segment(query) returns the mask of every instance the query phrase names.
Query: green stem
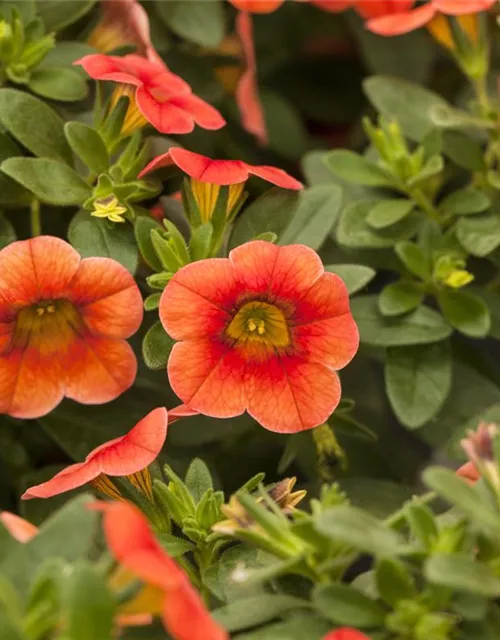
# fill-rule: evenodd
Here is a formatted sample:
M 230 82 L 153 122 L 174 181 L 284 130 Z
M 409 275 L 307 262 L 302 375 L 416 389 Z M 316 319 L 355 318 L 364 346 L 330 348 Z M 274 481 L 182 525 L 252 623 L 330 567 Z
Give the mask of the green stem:
M 442 223 L 441 217 L 439 212 L 433 205 L 430 199 L 419 189 L 412 189 L 409 193 L 410 196 L 423 211 L 433 220 L 440 224 Z
M 41 223 L 40 201 L 36 199 L 31 201 L 30 213 L 31 233 L 32 237 L 40 236 L 42 232 Z
M 385 520 L 385 524 L 389 527 L 393 528 L 397 528 L 404 521 L 406 512 L 407 505 L 406 503 L 403 507 L 387 518 Z M 414 497 L 412 504 L 423 505 L 433 502 L 437 498 L 437 494 L 431 491 L 424 494 L 420 496 Z

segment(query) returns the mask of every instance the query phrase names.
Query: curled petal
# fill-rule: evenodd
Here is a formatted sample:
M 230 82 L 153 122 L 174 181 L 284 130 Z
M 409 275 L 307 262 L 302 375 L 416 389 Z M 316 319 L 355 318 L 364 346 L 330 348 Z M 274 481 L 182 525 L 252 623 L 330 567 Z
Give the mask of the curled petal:
M 433 3 L 435 10 L 448 15 L 460 15 L 471 14 L 489 10 L 494 5 L 497 0 L 433 0 Z
M 177 107 L 190 115 L 194 122 L 200 126 L 208 130 L 216 130 L 221 128 L 226 124 L 225 120 L 217 109 L 194 94 L 190 93 L 173 97 L 170 102 L 171 105 Z
M 167 411 L 163 408 L 158 408 L 149 413 L 126 434 L 102 445 L 93 450 L 87 457 L 84 462 L 71 465 L 46 482 L 29 488 L 22 497 L 23 499 L 40 498 L 47 498 L 80 487 L 94 479 L 102 473 L 111 476 L 126 476 L 139 472 L 151 464 L 159 454 L 166 438 L 167 430 Z
M 263 109 L 258 90 L 257 69 L 253 33 L 252 19 L 249 13 L 240 12 L 235 20 L 236 31 L 241 41 L 246 65 L 246 69 L 240 79 L 236 91 L 236 101 L 241 115 L 243 127 L 264 145 L 268 143 L 268 136 Z
M 25 543 L 32 539 L 38 532 L 38 528 L 26 520 L 15 514 L 5 511 L 0 512 L 0 521 L 8 531 L 18 542 Z
M 366 23 L 366 28 L 376 34 L 386 36 L 393 36 L 405 34 L 426 25 L 437 12 L 433 3 L 429 3 L 410 11 L 392 14 L 369 20 Z

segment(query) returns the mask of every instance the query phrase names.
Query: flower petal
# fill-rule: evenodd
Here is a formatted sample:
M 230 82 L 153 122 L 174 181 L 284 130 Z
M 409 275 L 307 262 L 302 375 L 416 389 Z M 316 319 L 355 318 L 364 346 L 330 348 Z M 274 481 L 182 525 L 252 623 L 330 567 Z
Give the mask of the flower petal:
M 238 289 L 231 266 L 228 260 L 215 258 L 189 264 L 176 273 L 166 287 L 161 297 L 159 312 L 162 324 L 171 337 L 177 340 L 181 340 L 202 337 L 221 331 L 231 318 L 230 311 L 234 305 Z
M 85 337 L 79 336 L 69 345 L 64 357 L 64 365 L 66 372 L 66 397 L 85 404 L 100 404 L 109 402 L 128 389 L 134 382 L 137 370 L 137 362 L 134 352 L 128 343 L 123 340 L 119 340 L 87 335 Z
M 166 628 L 175 640 L 229 640 L 229 636 L 223 628 L 213 619 L 203 603 L 200 596 L 187 579 L 186 579 L 177 586 L 168 590 L 166 595 L 162 618 Z
M 226 418 L 241 415 L 246 409 L 246 394 L 243 382 L 244 364 L 236 350 L 215 340 L 182 341 L 174 345 L 168 363 L 168 376 L 172 388 L 182 401 L 200 413 L 214 417 Z
M 239 12 L 235 23 L 236 31 L 241 41 L 246 65 L 246 69 L 239 80 L 235 96 L 244 129 L 256 137 L 262 145 L 268 144 L 268 136 L 263 109 L 260 99 L 258 88 L 256 59 L 253 35 L 253 27 L 251 15 L 245 12 Z
M 229 258 L 234 267 L 236 277 L 244 290 L 254 293 L 269 294 L 278 300 L 294 301 L 309 289 L 319 277 L 323 274 L 324 270 L 321 260 L 313 250 L 303 245 L 277 246 L 271 243 L 263 241 L 253 241 L 237 247 L 230 252 Z
M 135 94 L 137 105 L 143 115 L 159 132 L 163 133 L 186 134 L 192 132 L 194 128 L 194 122 L 192 116 L 183 109 L 175 105 L 171 100 L 159 101 L 146 86 L 140 86 Z
M 25 349 L 16 348 L 0 358 L 0 412 L 18 418 L 37 418 L 47 414 L 59 404 L 64 394 L 64 372 L 56 351 L 51 345 L 45 345 L 45 353 L 41 352 L 38 345 L 33 346 L 29 343 Z
M 327 365 L 337 370 L 346 366 L 355 355 L 359 346 L 359 335 L 357 327 L 349 311 L 335 318 L 315 321 L 293 328 L 293 341 L 300 353 L 306 357 L 308 361 L 313 361 Z
M 356 0 L 310 0 L 311 4 L 312 4 L 325 11 L 334 13 L 338 13 L 343 11 L 349 8 L 354 4 L 355 4 Z M 374 0 L 369 0 L 370 4 Z
M 115 261 L 107 258 L 87 258 L 81 261 L 80 267 L 73 281 L 69 298 L 78 307 L 86 325 L 93 333 L 115 338 L 126 338 L 134 334 L 139 328 L 143 318 L 143 305 L 140 291 L 134 279 L 127 269 Z
M 495 4 L 496 0 L 433 0 L 433 3 L 435 10 L 448 15 L 460 15 L 476 13 L 490 9 Z
M 68 243 L 58 238 L 47 236 L 41 236 L 30 240 L 14 242 L 0 252 L 0 308 L 6 306 L 13 306 L 17 308 L 28 306 L 41 299 L 46 300 L 65 297 L 66 291 L 79 267 L 80 261 L 80 256 Z
M 198 125 L 208 130 L 216 130 L 221 128 L 226 124 L 225 120 L 217 109 L 197 96 L 191 93 L 172 97 L 169 103 L 172 107 L 176 107 L 187 113 L 194 121 Z
M 281 6 L 285 0 L 229 0 L 234 7 L 242 11 L 265 14 L 273 12 Z
M 297 325 L 306 324 L 312 322 L 334 318 L 341 316 L 349 311 L 349 298 L 347 289 L 342 279 L 335 274 L 331 273 L 324 273 L 320 278 L 316 280 L 313 286 L 309 288 L 303 297 L 296 302 L 292 324 Z
M 15 539 L 19 542 L 23 543 L 27 542 L 35 536 L 38 532 L 38 528 L 31 523 L 17 515 L 6 511 L 0 512 L 0 521 L 12 536 Z
M 366 28 L 374 33 L 385 36 L 392 36 L 405 34 L 421 27 L 428 23 L 430 19 L 434 16 L 436 10 L 433 3 L 429 3 L 413 10 L 399 13 L 392 14 L 366 21 Z
M 102 54 L 90 54 L 74 62 L 73 64 L 82 66 L 88 75 L 95 80 L 112 81 L 124 84 L 130 84 L 138 87 L 142 85 L 142 81 L 135 75 L 125 61 L 126 56 L 123 58 L 115 56 L 110 56 Z
M 100 473 L 98 461 L 94 461 L 89 463 L 77 463 L 67 467 L 47 481 L 38 485 L 28 488 L 20 498 L 26 500 L 36 498 L 49 498 L 54 496 L 80 487 L 88 483 L 97 477 Z
M 249 177 L 247 166 L 244 162 L 236 160 L 213 160 L 205 156 L 177 147 L 172 147 L 169 151 L 171 158 L 176 165 L 189 176 L 203 182 L 208 182 L 221 185 L 229 185 L 243 182 Z
M 111 476 L 127 476 L 138 472 L 149 466 L 158 456 L 164 444 L 167 433 L 168 417 L 166 408 L 157 408 L 150 412 L 125 435 L 110 442 L 104 444 L 97 448 L 88 455 L 85 463 L 97 462 L 101 473 Z
M 279 187 L 294 190 L 299 190 L 303 188 L 303 184 L 281 169 L 270 166 L 256 166 L 248 165 L 249 173 L 261 178 Z
M 337 373 L 320 364 L 305 361 L 297 356 L 277 356 L 262 363 L 249 365 L 245 377 L 245 382 L 248 399 L 248 413 L 258 421 L 261 425 L 269 430 L 282 433 L 293 433 L 316 427 L 325 422 L 340 402 L 341 390 L 340 383 Z

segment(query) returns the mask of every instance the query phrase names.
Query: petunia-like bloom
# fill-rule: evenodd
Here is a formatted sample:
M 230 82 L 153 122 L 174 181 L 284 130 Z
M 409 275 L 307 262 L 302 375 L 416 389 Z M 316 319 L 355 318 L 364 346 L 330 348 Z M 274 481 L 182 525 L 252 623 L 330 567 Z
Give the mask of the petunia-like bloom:
M 149 413 L 126 434 L 101 445 L 89 453 L 84 462 L 71 465 L 44 483 L 31 487 L 23 494 L 22 499 L 47 498 L 78 488 L 88 483 L 101 492 L 117 500 L 122 497 L 118 488 L 110 478 L 115 477 L 125 477 L 148 498 L 152 500 L 152 481 L 148 466 L 158 457 L 166 438 L 168 425 L 180 418 L 197 413 L 181 405 L 169 412 L 164 408 L 157 408 Z
M 350 627 L 343 627 L 329 633 L 323 637 L 323 640 L 370 640 L 370 638 L 363 633 L 357 630 Z
M 230 635 L 211 617 L 200 596 L 190 582 L 186 574 L 162 548 L 156 540 L 146 519 L 134 505 L 123 501 L 98 504 L 104 515 L 103 527 L 109 550 L 122 567 L 150 586 L 157 589 L 163 594 L 162 617 L 165 628 L 174 640 L 228 640 Z
M 126 116 L 122 133 L 128 135 L 148 122 L 162 133 L 186 134 L 192 132 L 196 124 L 206 129 L 215 130 L 224 126 L 225 121 L 217 109 L 192 93 L 190 86 L 180 77 L 166 69 L 164 65 L 134 54 L 121 57 L 98 54 L 90 54 L 73 63 L 82 66 L 92 79 L 115 82 L 119 85 L 112 98 L 113 106 L 123 94 L 129 97 L 130 103 Z
M 139 53 L 155 63 L 164 64 L 152 45 L 149 20 L 147 12 L 138 0 L 100 0 L 101 18 L 87 40 L 88 43 L 102 53 L 108 53 L 116 49 L 130 45 L 134 45 Z
M 338 276 L 325 272 L 320 259 L 314 251 L 303 245 L 278 246 L 264 241 L 253 241 L 233 249 L 227 259 L 208 259 L 186 265 L 174 275 L 163 292 L 160 302 L 160 319 L 165 329 L 176 342 L 172 350 L 167 367 L 172 388 L 185 404 L 202 414 L 223 418 L 238 416 L 246 410 L 263 426 L 271 431 L 291 433 L 315 427 L 325 422 L 339 402 L 341 391 L 337 370 L 343 368 L 357 352 L 359 339 L 358 330 L 350 312 L 347 288 Z
M 496 490 L 500 490 L 500 473 L 497 462 L 495 458 L 494 445 L 494 441 L 499 435 L 499 427 L 493 423 L 480 422 L 476 431 L 469 431 L 467 437 L 460 441 L 461 446 L 469 458 L 469 462 L 461 466 L 456 472 L 459 476 L 472 483 L 476 482 L 483 476 Z
M 496 0 L 431 0 L 423 5 L 415 7 L 415 0 L 409 0 L 355 0 L 356 11 L 367 19 L 366 26 L 372 32 L 385 36 L 392 36 L 404 34 L 424 26 L 428 25 L 433 36 L 445 46 L 449 47 L 451 35 L 446 29 L 442 15 L 455 16 L 465 16 L 487 10 L 492 7 Z M 463 25 L 469 32 L 470 26 L 467 21 Z
M 106 258 L 83 258 L 65 241 L 51 236 L 41 236 L 29 240 L 15 242 L 0 251 L 0 412 L 19 418 L 37 418 L 53 410 L 65 396 L 83 404 L 101 404 L 113 400 L 131 386 L 136 377 L 137 361 L 133 351 L 125 340 L 137 331 L 142 321 L 143 309 L 141 294 L 131 274 L 116 261 Z
M 244 184 L 252 174 L 280 187 L 295 190 L 301 189 L 303 185 L 297 180 L 281 169 L 269 166 L 254 166 L 239 160 L 213 160 L 200 154 L 176 147 L 171 147 L 168 152 L 154 158 L 139 174 L 139 178 L 143 178 L 150 173 L 163 167 L 175 165 L 191 178 L 190 182 L 193 195 L 199 210 L 202 222 L 210 221 L 221 186 L 230 186 L 227 207 L 227 215 L 230 217 L 243 193 Z
M 15 514 L 5 511 L 0 512 L 0 522 L 7 530 L 14 539 L 21 543 L 25 543 L 32 539 L 38 532 L 38 528 L 30 522 Z

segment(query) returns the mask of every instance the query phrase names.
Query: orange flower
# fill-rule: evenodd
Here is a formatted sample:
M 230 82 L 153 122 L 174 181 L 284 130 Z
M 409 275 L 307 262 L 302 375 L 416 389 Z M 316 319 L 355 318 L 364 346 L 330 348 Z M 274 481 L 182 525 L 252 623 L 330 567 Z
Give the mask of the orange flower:
M 471 460 L 457 469 L 456 474 L 460 477 L 471 483 L 475 483 L 480 479 L 480 475 L 475 465 Z
M 357 351 L 359 338 L 357 327 L 350 312 L 347 288 L 338 276 L 324 271 L 321 261 L 315 252 L 303 245 L 279 246 L 263 241 L 254 241 L 234 249 L 227 259 L 209 259 L 187 265 L 176 273 L 165 288 L 160 301 L 160 319 L 165 329 L 178 343 L 174 345 L 168 364 L 168 375 L 173 389 L 188 406 L 206 415 L 224 418 L 240 415 L 246 410 L 264 427 L 273 431 L 291 433 L 315 427 L 326 421 L 340 400 L 340 383 L 336 371 L 346 365 Z
M 497 0 L 433 0 L 416 8 L 412 8 L 415 4 L 414 0 L 355 0 L 356 10 L 367 19 L 366 27 L 372 32 L 385 36 L 392 36 L 404 34 L 429 24 L 431 29 L 440 25 L 432 22 L 435 18 L 439 19 L 440 14 L 455 16 L 464 16 L 487 10 L 494 4 Z
M 147 13 L 138 0 L 101 0 L 100 7 L 103 16 L 88 38 L 88 43 L 102 53 L 108 53 L 116 49 L 130 45 L 134 45 L 138 53 L 159 64 L 164 64 L 162 60 L 153 47 L 151 40 L 149 19 Z
M 21 543 L 25 543 L 32 539 L 38 532 L 38 528 L 26 520 L 15 514 L 5 511 L 0 512 L 0 521 L 14 539 Z
M 104 514 L 103 528 L 109 549 L 121 566 L 151 587 L 161 590 L 164 596 L 162 616 L 164 626 L 174 640 L 229 640 L 229 635 L 213 619 L 186 575 L 170 556 L 166 553 L 155 539 L 147 520 L 135 506 L 126 502 L 109 502 L 96 505 Z
M 324 636 L 323 640 L 370 640 L 368 636 L 361 632 L 357 630 L 350 627 L 343 627 L 331 632 Z
M 138 423 L 126 434 L 101 445 L 88 454 L 84 462 L 71 465 L 44 483 L 31 487 L 23 494 L 22 499 L 47 498 L 66 492 L 90 483 L 98 490 L 114 498 L 121 498 L 120 493 L 109 477 L 126 477 L 151 500 L 152 490 L 151 477 L 147 467 L 157 458 L 165 442 L 169 417 L 165 408 L 157 408 L 151 412 Z
M 82 258 L 69 244 L 55 237 L 41 236 L 30 240 L 14 242 L 0 252 L 0 412 L 19 418 L 35 418 L 45 415 L 57 406 L 64 396 L 85 404 L 100 404 L 111 401 L 131 386 L 136 376 L 137 362 L 133 351 L 125 340 L 136 332 L 142 322 L 143 308 L 140 292 L 131 274 L 116 261 L 105 258 Z

